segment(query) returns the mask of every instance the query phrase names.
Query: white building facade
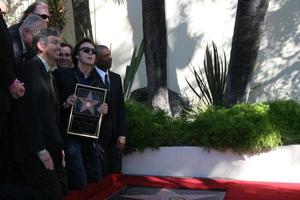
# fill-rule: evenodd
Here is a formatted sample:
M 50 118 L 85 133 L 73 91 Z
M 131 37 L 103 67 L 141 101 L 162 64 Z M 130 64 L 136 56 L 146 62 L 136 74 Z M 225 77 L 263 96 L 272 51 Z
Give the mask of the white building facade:
M 224 50 L 228 61 L 230 56 L 231 42 L 234 28 L 237 0 L 216 1 L 206 0 L 165 0 L 168 40 L 168 87 L 173 90 L 189 97 L 192 103 L 196 103 L 197 101 L 188 85 L 185 79 L 193 80 L 193 76 L 189 68 L 189 63 L 195 66 L 203 67 L 203 59 L 206 45 L 214 41 L 221 50 Z M 277 0 L 270 2 L 267 14 L 265 30 L 257 62 L 257 66 L 250 84 L 249 102 L 254 102 L 281 99 L 300 99 L 300 10 L 300 0 Z M 112 70 L 120 73 L 124 78 L 126 65 L 130 64 L 130 60 L 134 47 L 139 45 L 143 37 L 142 20 L 142 11 L 141 0 L 127 0 L 122 4 L 118 4 L 112 0 L 89 0 L 93 32 L 95 41 L 108 46 L 112 48 L 113 64 Z M 71 0 L 66 0 L 67 16 L 67 24 L 63 33 L 65 38 L 72 43 L 75 43 L 75 39 L 74 26 Z M 145 87 L 147 83 L 144 59 L 142 62 L 134 81 L 133 89 Z M 26 0 L 22 2 L 25 7 L 34 1 Z

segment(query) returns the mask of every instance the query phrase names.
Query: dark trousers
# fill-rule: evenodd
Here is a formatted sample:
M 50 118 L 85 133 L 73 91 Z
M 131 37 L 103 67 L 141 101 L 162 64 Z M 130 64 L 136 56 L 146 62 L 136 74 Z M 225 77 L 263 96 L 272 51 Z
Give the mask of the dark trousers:
M 9 174 L 11 163 L 11 152 L 10 148 L 11 144 L 10 125 L 10 117 L 9 113 L 0 113 L 0 185 L 2 185 L 6 183 L 9 177 L 10 172 Z
M 20 163 L 18 162 L 14 163 L 14 184 L 10 186 L 6 186 L 0 187 L 0 200 L 61 200 L 62 193 L 63 193 L 61 184 L 62 182 L 62 174 L 63 168 L 61 164 L 61 158 L 55 157 L 51 155 L 54 163 L 55 169 L 51 171 L 46 169 L 43 164 L 38 157 L 29 163 Z
M 96 141 L 88 138 L 84 138 L 76 137 L 69 136 L 69 137 L 64 138 L 64 147 L 66 159 L 66 166 L 68 177 L 69 189 L 83 189 L 87 184 L 87 182 L 94 182 L 98 181 L 102 178 L 100 156 L 99 149 L 98 145 Z
M 122 154 L 118 152 L 117 147 L 117 145 L 113 142 L 112 141 L 108 144 L 104 144 L 100 145 L 102 146 L 104 150 L 103 165 L 102 173 L 106 176 L 107 175 L 110 173 L 117 173 L 121 172 L 122 160 Z

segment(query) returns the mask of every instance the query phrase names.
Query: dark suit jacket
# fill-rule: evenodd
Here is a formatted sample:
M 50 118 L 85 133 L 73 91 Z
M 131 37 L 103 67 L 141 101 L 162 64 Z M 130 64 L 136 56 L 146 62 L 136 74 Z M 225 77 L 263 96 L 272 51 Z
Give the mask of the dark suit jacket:
M 21 24 L 17 24 L 15 25 L 14 25 L 9 28 L 9 32 L 11 36 L 13 45 L 14 54 L 15 64 L 16 68 L 19 68 L 22 62 L 24 62 L 30 59 L 35 56 L 35 53 L 33 49 L 29 48 L 25 54 L 23 54 L 23 50 L 24 50 L 22 42 L 20 35 L 19 28 Z
M 0 102 L 1 100 L 0 112 L 10 112 L 11 110 L 11 97 L 8 89 L 9 89 L 10 84 L 12 83 L 15 78 L 14 72 L 13 47 L 12 49 L 11 39 L 6 25 L 4 20 L 0 14 L 0 72 Z
M 36 158 L 37 152 L 46 148 L 50 153 L 53 159 L 55 159 L 54 155 L 61 155 L 62 145 L 62 141 L 59 128 L 59 111 L 57 95 L 54 95 L 51 86 L 50 78 L 42 62 L 38 56 L 36 56 L 23 64 L 17 72 L 17 77 L 26 85 L 26 93 L 22 98 L 14 102 L 14 108 L 13 112 L 14 122 L 13 126 L 14 138 L 14 157 L 15 161 L 24 162 L 34 160 L 31 158 Z
M 111 142 L 115 145 L 119 136 L 126 136 L 126 124 L 127 126 L 124 98 L 121 79 L 120 75 L 117 74 L 113 72 L 109 71 L 109 75 L 110 87 L 109 92 L 108 90 L 106 101 L 108 105 L 108 112 L 107 114 L 103 116 L 102 121 L 100 133 L 100 143 L 106 146 Z M 101 78 L 101 82 L 105 88 L 104 84 Z

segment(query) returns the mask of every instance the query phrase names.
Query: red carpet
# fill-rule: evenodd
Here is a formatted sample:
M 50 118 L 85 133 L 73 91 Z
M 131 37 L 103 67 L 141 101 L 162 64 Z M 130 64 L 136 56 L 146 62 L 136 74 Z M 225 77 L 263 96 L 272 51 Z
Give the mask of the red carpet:
M 226 180 L 218 179 L 183 178 L 160 177 L 148 176 L 129 176 L 118 174 L 113 174 L 101 180 L 101 182 L 93 184 L 89 184 L 87 188 L 82 191 L 72 191 L 62 200 L 104 200 L 114 194 L 127 185 L 134 186 L 160 187 L 169 188 L 199 189 L 200 190 L 226 190 L 225 200 L 300 200 L 300 184 L 286 183 L 253 182 L 249 181 Z

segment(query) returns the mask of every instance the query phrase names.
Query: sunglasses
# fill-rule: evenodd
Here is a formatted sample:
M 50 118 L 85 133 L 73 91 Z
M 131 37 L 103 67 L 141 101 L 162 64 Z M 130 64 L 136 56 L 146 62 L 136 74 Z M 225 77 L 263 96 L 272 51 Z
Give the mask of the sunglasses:
M 0 11 L 0 13 L 2 16 L 3 17 L 7 16 L 6 15 L 6 12 Z
M 50 16 L 45 14 L 41 14 L 33 13 L 35 15 L 39 16 L 43 19 L 46 20 L 46 19 L 50 20 Z
M 93 48 L 85 47 L 83 47 L 79 49 L 79 51 L 83 51 L 85 53 L 90 53 L 91 51 L 92 54 L 96 54 L 96 50 Z
M 4 11 L 3 12 L 0 8 L 0 15 L 1 13 L 2 17 L 5 17 L 7 13 Z

